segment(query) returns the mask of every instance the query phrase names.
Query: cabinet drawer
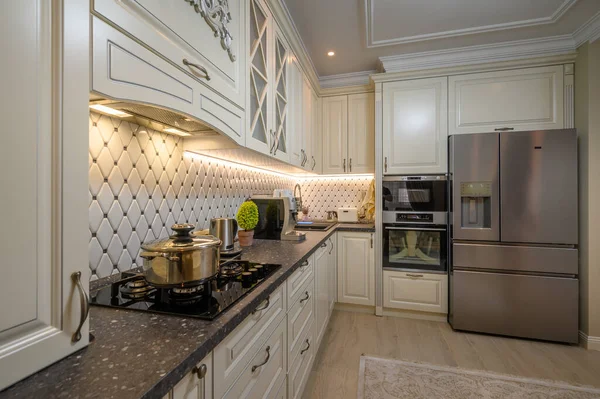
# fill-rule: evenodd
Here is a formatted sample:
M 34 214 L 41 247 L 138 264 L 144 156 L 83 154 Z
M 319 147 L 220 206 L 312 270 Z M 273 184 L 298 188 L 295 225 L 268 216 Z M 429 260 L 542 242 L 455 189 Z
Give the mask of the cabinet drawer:
M 564 66 L 554 66 L 462 75 L 449 77 L 449 116 L 450 134 L 477 133 L 510 130 L 516 131 L 558 129 L 564 128 L 563 102 Z
M 241 108 L 244 108 L 245 94 L 245 76 L 246 58 L 245 49 L 247 0 L 232 0 L 228 2 L 231 20 L 226 26 L 232 36 L 231 49 L 236 60 L 232 61 L 227 51 L 222 47 L 220 38 L 214 36 L 213 30 L 188 1 L 173 2 L 166 7 L 163 0 L 94 0 L 93 5 L 93 12 L 102 15 L 111 22 L 169 61 L 197 82 L 223 96 Z M 199 70 L 183 64 L 183 59 L 206 68 L 211 80 L 205 79 L 205 75 Z
M 303 345 L 302 340 L 302 334 L 313 324 L 315 317 L 314 311 L 315 307 L 314 280 L 312 278 L 302 286 L 302 295 L 290 309 L 288 312 L 287 319 L 288 346 L 291 359 L 295 357 Z
M 303 392 L 310 373 L 312 364 L 317 350 L 316 339 L 316 329 L 315 323 L 312 323 L 305 336 L 302 340 L 303 344 L 300 352 L 294 361 L 289 360 L 290 365 L 288 373 L 288 395 L 290 399 L 296 399 L 302 397 Z
M 286 375 L 287 354 L 286 345 L 286 321 L 282 320 L 266 342 L 261 346 L 256 354 L 250 362 L 243 370 L 240 376 L 231 388 L 223 397 L 232 399 L 247 398 L 271 398 L 277 393 L 281 384 L 285 381 Z
M 105 97 L 113 99 L 147 104 L 169 109 L 192 116 L 219 130 L 238 142 L 242 139 L 244 113 L 241 109 L 234 107 L 218 94 L 196 81 L 191 77 L 162 58 L 94 16 L 93 28 L 92 90 Z
M 288 309 L 298 300 L 303 293 L 302 289 L 306 282 L 311 279 L 314 275 L 314 256 L 310 256 L 307 260 L 303 261 L 302 265 L 288 278 L 286 282 L 287 286 L 288 300 Z
M 277 326 L 280 321 L 285 319 L 286 286 L 283 284 L 269 296 L 267 308 L 257 311 L 249 316 L 215 348 L 213 353 L 214 359 L 214 374 L 215 398 L 220 398 L 229 388 L 258 351 L 260 346 Z M 268 301 L 264 301 L 258 308 L 264 307 Z
M 303 343 L 310 328 L 315 322 L 315 301 L 314 280 L 312 279 L 306 282 L 302 289 L 302 295 L 290 309 L 287 316 L 288 324 L 288 347 L 289 351 L 288 356 L 289 361 L 288 365 L 292 363 L 296 358 L 301 349 L 304 345 Z
M 448 302 L 447 298 L 448 292 L 448 282 L 447 275 L 443 274 L 432 274 L 416 272 L 397 272 L 384 270 L 384 307 L 429 312 L 442 313 L 446 314 L 448 310 Z

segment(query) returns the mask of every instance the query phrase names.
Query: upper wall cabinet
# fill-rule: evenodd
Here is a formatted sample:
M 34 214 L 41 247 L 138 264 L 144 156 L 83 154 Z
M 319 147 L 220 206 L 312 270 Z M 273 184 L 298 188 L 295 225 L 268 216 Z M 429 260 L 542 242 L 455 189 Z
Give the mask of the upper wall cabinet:
M 275 141 L 272 126 L 272 94 L 273 74 L 272 70 L 273 28 L 273 20 L 269 10 L 265 3 L 259 0 L 250 0 L 249 37 L 249 82 L 247 116 L 249 121 L 246 140 L 246 146 L 262 153 L 272 154 Z
M 520 131 L 564 128 L 563 101 L 563 65 L 546 67 L 532 68 L 455 76 L 449 78 L 449 113 L 450 134 L 476 133 L 500 131 Z
M 245 0 L 229 0 L 227 12 L 204 7 L 204 1 L 195 6 L 184 0 L 173 1 L 167 8 L 162 0 L 94 0 L 92 12 L 102 19 L 94 18 L 92 30 L 93 38 L 92 90 L 108 98 L 145 103 L 170 109 L 196 117 L 240 143 L 244 143 L 244 127 L 243 116 L 246 99 L 246 24 L 248 4 Z M 117 26 L 121 36 L 108 33 Z
M 285 162 L 290 162 L 289 143 L 290 139 L 288 118 L 289 104 L 288 80 L 290 51 L 289 46 L 273 18 L 265 2 L 258 0 L 250 0 L 249 37 L 249 86 L 247 111 L 249 122 L 246 141 L 246 146 L 267 155 L 273 156 Z
M 275 28 L 274 49 L 274 83 L 273 87 L 274 109 L 273 119 L 274 127 L 274 141 L 272 155 L 286 162 L 290 162 L 290 153 L 288 140 L 290 139 L 288 118 L 289 110 L 289 102 L 288 81 L 289 65 L 288 60 L 290 57 L 290 50 L 282 32 Z
M 303 118 L 302 114 L 303 110 L 303 77 L 302 70 L 298 61 L 294 56 L 290 56 L 288 60 L 288 93 L 289 97 L 288 108 L 288 138 L 287 142 L 289 146 L 290 158 L 290 163 L 298 167 L 302 167 L 304 163 L 304 149 Z
M 435 78 L 385 83 L 383 87 L 383 170 L 385 175 L 435 173 L 447 173 L 447 77 Z
M 359 173 L 374 173 L 374 93 L 361 94 L 327 97 L 322 99 L 323 165 L 323 173 L 328 174 Z

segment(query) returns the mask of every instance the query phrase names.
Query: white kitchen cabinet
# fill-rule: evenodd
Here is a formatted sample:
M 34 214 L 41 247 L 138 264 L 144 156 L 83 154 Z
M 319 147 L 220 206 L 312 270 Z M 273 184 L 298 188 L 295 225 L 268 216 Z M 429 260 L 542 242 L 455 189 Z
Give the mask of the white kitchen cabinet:
M 329 311 L 329 315 L 333 311 L 334 305 L 337 299 L 337 236 L 335 232 L 328 240 L 327 256 L 328 266 L 328 281 L 329 285 L 328 289 L 329 295 L 328 303 Z
M 323 173 L 328 174 L 359 173 L 374 173 L 374 93 L 360 94 L 326 97 L 322 99 L 323 165 Z
M 383 86 L 383 175 L 438 173 L 447 173 L 447 138 L 448 134 L 447 123 L 447 91 L 448 81 L 446 77 L 411 80 L 386 83 Z
M 302 295 L 291 307 L 288 312 L 287 323 L 287 336 L 288 350 L 290 363 L 292 363 L 303 346 L 302 337 L 304 332 L 314 323 L 315 317 L 315 289 L 314 282 L 311 278 L 302 288 Z
M 321 100 L 313 89 L 312 94 L 312 108 L 313 112 L 312 117 L 312 128 L 311 135 L 312 133 L 311 146 L 311 158 L 310 171 L 314 173 L 321 174 L 323 169 L 322 154 L 322 134 L 321 129 L 322 111 Z
M 304 158 L 304 162 L 302 163 L 302 167 L 307 170 L 311 170 L 313 157 L 314 157 L 313 150 L 313 131 L 314 127 L 313 122 L 313 113 L 315 112 L 313 108 L 314 104 L 313 97 L 313 91 L 307 77 L 303 77 L 303 83 L 302 100 L 303 104 L 302 115 L 303 120 L 302 127 L 303 135 L 302 144 L 302 150 Z
M 261 0 L 250 0 L 249 47 L 249 80 L 247 113 L 248 121 L 248 129 L 246 135 L 246 146 L 264 154 L 272 154 L 275 141 L 275 136 L 273 132 L 273 87 L 274 82 L 273 67 L 274 56 L 272 55 L 274 48 L 273 42 L 274 38 L 273 29 L 274 22 L 271 14 L 265 2 Z
M 448 278 L 446 274 L 440 274 L 416 272 L 405 272 L 384 270 L 383 275 L 384 286 L 383 288 L 384 302 L 384 307 L 389 308 L 436 313 L 447 314 L 448 310 Z
M 375 114 L 374 105 L 375 107 L 374 93 L 366 93 L 362 94 L 348 95 L 348 138 L 347 142 L 348 160 L 348 173 L 374 173 L 375 153 L 374 147 L 375 137 Z
M 500 131 L 518 131 L 552 129 L 560 129 L 564 127 L 564 102 L 563 97 L 564 67 L 560 65 L 556 66 L 530 68 L 453 76 L 449 78 L 449 112 L 450 134 L 478 133 Z
M 92 74 L 92 90 L 100 96 L 118 100 L 155 105 L 195 117 L 225 134 L 240 144 L 244 144 L 245 119 L 244 110 L 246 99 L 246 35 L 248 4 L 245 0 L 228 1 L 227 7 L 231 20 L 224 23 L 232 39 L 228 50 L 223 48 L 221 37 L 215 37 L 212 26 L 220 30 L 222 20 L 211 26 L 190 3 L 181 1 L 166 8 L 161 0 L 120 1 L 116 0 L 97 0 L 93 3 L 93 14 L 102 18 L 94 18 L 92 32 L 94 36 Z M 114 41 L 103 32 L 96 32 L 100 20 L 109 21 L 110 27 L 119 30 L 127 40 Z M 206 17 L 212 22 L 220 17 L 209 12 Z
M 348 131 L 348 96 L 344 95 L 342 96 L 326 97 L 322 99 L 323 113 L 323 125 L 322 129 L 323 133 L 323 173 L 328 174 L 339 174 L 346 173 L 347 169 L 347 153 Z
M 93 32 L 92 45 L 92 89 L 96 94 L 131 102 L 139 102 L 169 108 L 197 118 L 212 126 L 238 142 L 243 141 L 244 112 L 217 94 L 208 89 L 184 72 L 97 17 L 92 17 Z
M 209 353 L 204 359 L 195 366 L 193 370 L 184 377 L 173 389 L 171 393 L 171 399 L 213 399 L 213 362 L 212 353 Z
M 232 399 L 251 398 L 270 398 L 276 395 L 282 383 L 285 383 L 286 375 L 287 356 L 286 341 L 286 319 L 282 320 L 274 331 L 261 347 L 231 388 L 224 396 L 224 398 Z
M 326 329 L 329 318 L 329 304 L 329 294 L 330 285 L 329 280 L 330 276 L 329 269 L 329 259 L 328 254 L 329 246 L 328 242 L 324 242 L 315 254 L 315 292 L 316 298 L 315 302 L 316 326 L 316 341 L 318 345 Z
M 289 95 L 288 112 L 288 125 L 289 137 L 288 142 L 290 145 L 290 163 L 295 166 L 302 167 L 304 162 L 304 157 L 305 145 L 304 141 L 305 135 L 303 129 L 303 92 L 304 80 L 302 70 L 296 57 L 292 54 L 288 59 L 288 91 Z
M 287 381 L 288 381 L 288 397 L 291 399 L 297 399 L 301 398 L 310 375 L 311 368 L 318 348 L 316 337 L 316 332 L 315 323 L 313 323 L 301 339 L 302 347 L 297 357 L 292 362 L 292 359 L 288 359 L 290 364 Z
M 101 16 L 138 41 L 151 48 L 189 76 L 214 92 L 219 93 L 234 104 L 243 109 L 245 104 L 246 60 L 245 46 L 247 13 L 247 2 L 243 0 L 228 1 L 227 10 L 230 20 L 220 18 L 220 14 L 209 11 L 206 16 L 210 23 L 200 15 L 201 7 L 196 8 L 189 2 L 175 2 L 166 8 L 162 0 L 142 0 L 130 1 L 108 0 L 94 0 L 92 13 Z M 213 27 L 220 33 L 224 33 L 222 23 L 232 38 L 229 44 L 229 49 L 225 49 L 223 43 L 228 41 L 214 34 Z
M 67 0 L 55 3 L 39 0 L 3 2 L 0 28 L 3 53 L 1 84 L 6 94 L 1 109 L 5 141 L 0 152 L 0 166 L 3 171 L 0 217 L 7 227 L 1 234 L 0 246 L 3 256 L 3 275 L 0 285 L 0 390 L 82 348 L 89 343 L 87 291 L 90 274 L 88 263 L 88 149 L 89 109 L 89 1 Z
M 338 268 L 338 302 L 342 303 L 373 306 L 375 305 L 375 285 L 374 264 L 373 233 L 353 232 L 338 232 L 338 254 L 337 258 Z
M 260 347 L 285 317 L 287 310 L 286 302 L 287 298 L 286 285 L 284 284 L 268 296 L 267 300 L 257 306 L 254 312 L 250 315 L 214 349 L 214 392 L 216 398 L 221 398 L 226 391 L 232 386 L 242 371 L 256 354 Z
M 272 155 L 281 160 L 289 163 L 291 159 L 291 155 L 289 150 L 290 132 L 288 120 L 289 108 L 289 102 L 288 81 L 290 49 L 282 33 L 275 23 L 274 36 L 274 73 L 273 77 L 274 81 L 273 88 L 274 109 L 273 116 L 273 134 L 274 142 L 272 146 Z

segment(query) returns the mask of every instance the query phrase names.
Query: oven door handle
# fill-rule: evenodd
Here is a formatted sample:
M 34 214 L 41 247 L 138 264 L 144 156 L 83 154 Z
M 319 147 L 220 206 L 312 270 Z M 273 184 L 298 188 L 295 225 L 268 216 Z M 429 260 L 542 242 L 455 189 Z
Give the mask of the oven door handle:
M 444 232 L 448 230 L 444 228 L 430 228 L 410 227 L 385 227 L 386 230 L 399 230 L 410 231 L 408 230 L 417 231 L 435 231 Z

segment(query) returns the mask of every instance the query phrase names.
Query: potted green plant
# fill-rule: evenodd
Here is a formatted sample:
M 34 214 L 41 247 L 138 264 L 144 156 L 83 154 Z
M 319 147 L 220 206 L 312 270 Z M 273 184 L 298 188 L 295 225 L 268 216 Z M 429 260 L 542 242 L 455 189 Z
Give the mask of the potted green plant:
M 252 200 L 248 200 L 241 204 L 238 210 L 236 218 L 240 229 L 238 235 L 240 246 L 251 246 L 253 243 L 254 229 L 258 223 L 259 217 L 257 205 Z

